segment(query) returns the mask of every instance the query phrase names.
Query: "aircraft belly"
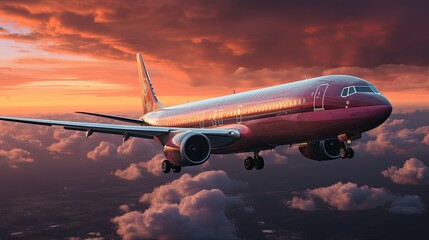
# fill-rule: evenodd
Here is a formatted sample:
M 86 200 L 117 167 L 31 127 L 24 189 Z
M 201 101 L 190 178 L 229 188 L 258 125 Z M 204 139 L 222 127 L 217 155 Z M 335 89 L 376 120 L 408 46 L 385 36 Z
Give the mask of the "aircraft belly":
M 371 123 L 371 114 L 369 114 L 367 108 L 351 108 L 347 109 L 338 109 L 319 111 L 315 111 L 278 116 L 276 117 L 251 121 L 245 123 L 251 128 L 256 136 L 267 145 L 280 145 L 303 142 L 311 140 L 319 140 L 336 138 L 339 134 L 347 132 L 364 132 L 373 127 Z

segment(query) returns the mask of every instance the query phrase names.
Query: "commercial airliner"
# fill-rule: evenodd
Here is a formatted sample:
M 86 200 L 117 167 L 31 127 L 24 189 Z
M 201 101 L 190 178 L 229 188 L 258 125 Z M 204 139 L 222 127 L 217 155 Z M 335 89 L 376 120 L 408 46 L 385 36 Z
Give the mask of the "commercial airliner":
M 299 144 L 299 150 L 307 158 L 320 161 L 351 158 L 355 155 L 351 146 L 352 142 L 360 138 L 362 133 L 381 125 L 392 113 L 392 105 L 370 82 L 353 76 L 339 75 L 324 76 L 215 98 L 165 108 L 158 100 L 141 54 L 137 54 L 138 71 L 141 88 L 143 116 L 138 119 L 86 112 L 76 112 L 78 113 L 117 120 L 129 124 L 106 124 L 10 117 L 0 116 L 0 120 L 51 126 L 61 126 L 69 130 L 86 131 L 86 137 L 90 137 L 94 132 L 122 135 L 124 142 L 131 137 L 153 139 L 163 146 L 165 158 L 161 167 L 163 172 L 180 172 L 182 167 L 198 165 L 208 160 L 211 154 L 229 154 L 249 152 L 254 154 L 244 159 L 244 167 L 248 170 L 254 169 L 261 170 L 264 166 L 264 159 L 259 155 L 260 151 L 273 149 L 280 145 Z

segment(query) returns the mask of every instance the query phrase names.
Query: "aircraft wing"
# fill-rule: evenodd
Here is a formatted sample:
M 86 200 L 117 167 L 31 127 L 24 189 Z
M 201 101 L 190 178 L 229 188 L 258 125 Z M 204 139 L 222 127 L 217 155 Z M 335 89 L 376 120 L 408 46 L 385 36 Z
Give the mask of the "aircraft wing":
M 240 138 L 240 134 L 238 130 L 234 129 L 210 129 L 188 128 L 171 128 L 167 127 L 145 126 L 120 125 L 83 122 L 60 121 L 56 120 L 50 120 L 26 118 L 8 117 L 0 116 L 0 120 L 40 125 L 53 126 L 61 126 L 68 130 L 85 131 L 88 138 L 92 133 L 97 132 L 102 133 L 122 135 L 125 141 L 130 137 L 135 137 L 152 139 L 156 137 L 161 138 L 168 135 L 169 133 L 177 131 L 190 131 L 202 133 L 208 137 L 212 142 L 212 146 L 215 147 L 231 144 L 236 140 Z

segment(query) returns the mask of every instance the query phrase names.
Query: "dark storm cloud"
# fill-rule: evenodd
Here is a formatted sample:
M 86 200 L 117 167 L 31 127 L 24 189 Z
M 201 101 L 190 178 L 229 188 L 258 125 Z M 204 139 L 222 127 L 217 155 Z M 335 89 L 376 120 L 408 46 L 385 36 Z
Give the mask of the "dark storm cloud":
M 157 58 L 171 61 L 185 69 L 189 66 L 214 65 L 230 73 L 239 67 L 255 70 L 266 68 L 275 69 L 297 66 L 349 66 L 374 67 L 385 64 L 401 64 L 426 66 L 428 62 L 429 48 L 427 42 L 429 35 L 427 28 L 429 3 L 422 1 L 331 1 L 327 2 L 313 1 L 189 1 L 133 2 L 125 5 L 118 2 L 106 1 L 101 4 L 94 1 L 83 3 L 79 2 L 53 3 L 46 4 L 42 2 L 21 3 L 6 1 L 1 8 L 4 17 L 16 19 L 26 26 L 28 20 L 39 22 L 28 26 L 34 33 L 40 34 L 43 41 L 52 41 L 57 46 L 45 47 L 53 51 L 61 50 L 100 57 L 130 59 L 126 57 L 131 53 L 142 51 Z M 99 46 L 72 48 L 69 42 L 91 43 Z

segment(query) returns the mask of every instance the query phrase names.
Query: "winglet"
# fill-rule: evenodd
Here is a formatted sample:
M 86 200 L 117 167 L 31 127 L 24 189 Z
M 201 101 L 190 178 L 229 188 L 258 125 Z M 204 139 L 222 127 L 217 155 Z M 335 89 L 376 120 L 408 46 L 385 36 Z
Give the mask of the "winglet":
M 158 100 L 155 93 L 151 80 L 143 59 L 142 54 L 138 53 L 136 56 L 137 58 L 138 68 L 138 72 L 140 81 L 141 93 L 142 102 L 143 114 L 162 108 L 163 106 Z

